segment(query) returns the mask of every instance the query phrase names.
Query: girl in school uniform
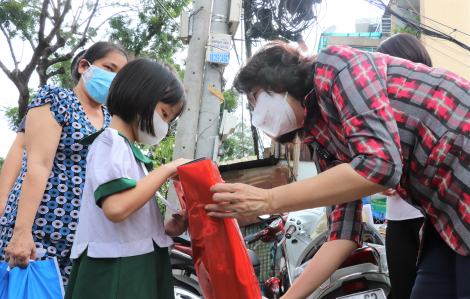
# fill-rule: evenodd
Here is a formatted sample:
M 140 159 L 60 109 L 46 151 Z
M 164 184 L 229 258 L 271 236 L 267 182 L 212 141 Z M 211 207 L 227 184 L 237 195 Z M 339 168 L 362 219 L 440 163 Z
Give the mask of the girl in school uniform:
M 152 171 L 152 161 L 133 144 L 137 142 L 147 145 L 157 145 L 167 134 L 169 123 L 177 118 L 184 109 L 186 103 L 185 90 L 174 68 L 163 62 L 140 58 L 127 64 L 115 78 L 111 86 L 107 100 L 108 110 L 113 117 L 109 127 L 89 136 L 81 141 L 82 144 L 90 144 L 87 160 L 86 181 L 81 205 L 80 220 L 71 254 L 73 260 L 72 269 L 65 297 L 69 299 L 116 298 L 159 298 L 166 299 L 174 297 L 171 267 L 168 253 L 173 245 L 171 237 L 182 234 L 187 229 L 187 216 L 186 211 L 176 214 L 165 225 L 154 195 L 161 186 L 168 178 L 173 179 L 177 177 L 176 168 L 190 160 L 179 159 Z

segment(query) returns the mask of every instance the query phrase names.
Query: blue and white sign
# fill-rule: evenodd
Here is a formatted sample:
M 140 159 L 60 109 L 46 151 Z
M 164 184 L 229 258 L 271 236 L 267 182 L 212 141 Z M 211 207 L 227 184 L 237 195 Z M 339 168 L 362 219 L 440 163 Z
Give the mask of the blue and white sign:
M 209 58 L 210 62 L 222 64 L 228 64 L 230 59 L 230 55 L 229 53 L 215 52 L 210 52 L 210 56 Z
M 206 61 L 211 63 L 215 63 L 223 65 L 227 65 L 229 63 L 230 57 L 231 36 L 227 34 L 215 33 L 211 32 L 209 38 L 209 43 L 206 57 Z

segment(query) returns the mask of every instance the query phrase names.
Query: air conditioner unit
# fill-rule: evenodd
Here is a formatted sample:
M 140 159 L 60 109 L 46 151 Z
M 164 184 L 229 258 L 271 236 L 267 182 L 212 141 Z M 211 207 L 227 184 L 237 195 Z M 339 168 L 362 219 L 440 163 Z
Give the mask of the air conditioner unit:
M 190 17 L 190 13 L 188 12 L 182 12 L 180 15 L 180 20 L 179 35 L 182 42 L 185 45 L 189 44 L 190 36 L 189 30 L 190 26 L 189 27 Z
M 235 34 L 238 28 L 241 16 L 242 4 L 242 0 L 231 0 L 229 18 L 229 34 L 233 36 L 235 36 Z

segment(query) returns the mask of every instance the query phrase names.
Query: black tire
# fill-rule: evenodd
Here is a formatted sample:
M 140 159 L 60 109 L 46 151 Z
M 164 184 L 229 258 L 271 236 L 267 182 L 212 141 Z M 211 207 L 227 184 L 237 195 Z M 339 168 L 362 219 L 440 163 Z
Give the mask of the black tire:
M 173 278 L 173 283 L 175 287 L 179 287 L 184 289 L 194 294 L 198 295 L 202 299 L 204 298 L 199 286 L 198 282 L 191 278 L 183 275 L 175 275 L 174 273 Z

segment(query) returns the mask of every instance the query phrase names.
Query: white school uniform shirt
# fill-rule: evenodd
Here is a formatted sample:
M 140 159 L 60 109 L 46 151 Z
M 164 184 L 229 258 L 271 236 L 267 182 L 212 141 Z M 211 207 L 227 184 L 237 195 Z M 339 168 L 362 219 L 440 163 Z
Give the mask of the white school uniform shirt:
M 169 252 L 174 244 L 171 238 L 166 234 L 160 210 L 155 197 L 151 198 L 144 206 L 121 222 L 113 223 L 106 218 L 100 206 L 100 200 L 104 197 L 136 186 L 137 182 L 146 175 L 145 166 L 150 171 L 152 163 L 150 159 L 142 154 L 139 149 L 132 144 L 116 130 L 107 128 L 102 131 L 93 134 L 82 140 L 81 143 L 88 144 L 93 142 L 89 148 L 87 159 L 86 177 L 82 199 L 78 226 L 71 252 L 71 259 L 77 259 L 88 246 L 87 256 L 95 258 L 117 258 L 141 255 L 154 251 L 153 241 L 161 248 L 168 247 Z
M 386 219 L 396 221 L 413 219 L 417 218 L 424 217 L 422 213 L 417 209 L 412 206 L 405 201 L 398 195 L 396 195 L 387 197 L 386 206 Z

